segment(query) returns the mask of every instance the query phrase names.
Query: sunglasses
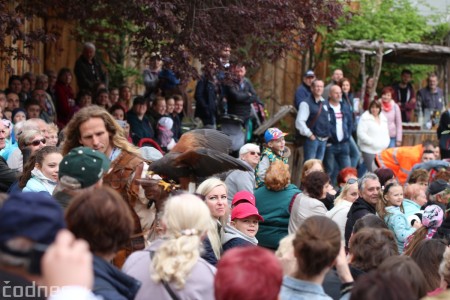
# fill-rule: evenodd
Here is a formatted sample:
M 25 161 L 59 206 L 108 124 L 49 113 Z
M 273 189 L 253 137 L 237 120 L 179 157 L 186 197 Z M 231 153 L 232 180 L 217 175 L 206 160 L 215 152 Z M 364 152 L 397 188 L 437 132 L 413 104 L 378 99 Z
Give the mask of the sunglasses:
M 252 155 L 256 155 L 260 156 L 260 152 L 250 151 L 249 153 Z
M 41 143 L 45 145 L 46 144 L 46 140 L 44 137 L 43 139 L 37 140 L 35 140 L 29 143 L 28 145 L 39 146 L 40 144 Z
M 351 178 L 349 180 L 348 179 L 346 183 L 349 184 L 353 184 L 357 182 L 358 180 L 359 179 Z

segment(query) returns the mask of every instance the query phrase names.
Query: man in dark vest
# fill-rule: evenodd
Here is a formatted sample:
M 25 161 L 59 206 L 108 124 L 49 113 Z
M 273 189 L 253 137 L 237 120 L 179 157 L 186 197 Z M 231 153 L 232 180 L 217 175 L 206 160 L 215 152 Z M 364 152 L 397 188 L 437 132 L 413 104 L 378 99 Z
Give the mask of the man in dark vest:
M 327 101 L 324 100 L 322 96 L 324 88 L 324 82 L 321 80 L 316 80 L 312 82 L 311 89 L 312 93 L 310 97 L 301 102 L 299 108 L 295 123 L 295 125 L 300 134 L 307 138 L 304 145 L 304 161 L 306 161 L 313 158 L 323 160 L 325 155 L 326 145 L 331 132 L 330 116 Z

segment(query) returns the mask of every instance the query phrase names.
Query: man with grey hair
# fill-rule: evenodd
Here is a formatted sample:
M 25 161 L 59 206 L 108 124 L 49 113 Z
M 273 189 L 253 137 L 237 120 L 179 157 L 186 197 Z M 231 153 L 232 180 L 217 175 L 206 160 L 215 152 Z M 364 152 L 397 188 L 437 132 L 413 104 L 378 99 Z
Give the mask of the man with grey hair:
M 381 200 L 381 185 L 379 181 L 378 176 L 371 172 L 367 172 L 358 182 L 359 197 L 351 206 L 347 216 L 347 220 L 345 230 L 345 236 L 346 246 L 348 246 L 349 239 L 353 230 L 353 227 L 357 220 L 368 214 L 376 214 L 376 207 L 377 203 Z
M 245 190 L 253 193 L 255 186 L 255 173 L 251 171 L 234 170 L 229 172 L 225 180 L 227 188 L 227 195 L 230 206 L 233 198 L 236 192 Z M 250 143 L 247 143 L 240 148 L 239 155 L 239 159 L 243 161 L 247 164 L 254 170 L 260 159 L 260 149 L 258 145 Z
M 94 44 L 89 42 L 84 44 L 83 52 L 77 60 L 74 68 L 74 72 L 77 80 L 79 91 L 84 90 L 94 92 L 93 89 L 95 84 L 101 82 L 106 83 L 106 76 L 102 68 L 100 60 L 96 59 L 95 56 L 96 49 Z

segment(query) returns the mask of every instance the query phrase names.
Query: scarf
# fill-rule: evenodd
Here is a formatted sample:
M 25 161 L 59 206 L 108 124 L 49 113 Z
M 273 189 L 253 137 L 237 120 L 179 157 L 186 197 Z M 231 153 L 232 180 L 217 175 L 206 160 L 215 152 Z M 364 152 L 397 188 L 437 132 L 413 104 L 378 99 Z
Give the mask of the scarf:
M 393 107 L 392 102 L 392 100 L 391 100 L 388 102 L 381 101 L 383 111 L 387 112 L 391 111 L 392 107 Z

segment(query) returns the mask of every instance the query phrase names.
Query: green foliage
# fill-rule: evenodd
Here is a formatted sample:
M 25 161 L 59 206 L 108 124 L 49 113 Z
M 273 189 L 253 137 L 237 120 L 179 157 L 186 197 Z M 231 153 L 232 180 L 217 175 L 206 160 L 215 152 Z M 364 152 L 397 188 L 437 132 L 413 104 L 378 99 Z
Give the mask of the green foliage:
M 407 0 L 382 0 L 378 1 L 368 0 L 361 0 L 359 10 L 350 12 L 351 17 L 342 17 L 339 21 L 338 29 L 327 33 L 324 46 L 330 51 L 330 69 L 341 68 L 349 71 L 345 74 L 354 79 L 359 79 L 359 66 L 355 63 L 360 60 L 359 54 L 347 53 L 342 53 L 338 54 L 333 52 L 335 41 L 346 39 L 355 40 L 382 40 L 385 42 L 400 42 L 427 43 L 431 44 L 436 43 L 440 44 L 449 31 L 449 24 L 443 24 L 432 26 L 427 22 L 431 18 L 420 15 L 417 9 Z M 422 78 L 434 68 L 430 66 L 416 65 L 397 65 L 384 63 L 380 78 L 380 85 L 385 85 L 390 84 L 394 81 L 399 79 L 399 75 L 402 69 L 409 68 L 413 73 L 415 78 Z M 373 63 L 369 57 L 366 58 L 366 74 L 373 74 L 372 65 Z

